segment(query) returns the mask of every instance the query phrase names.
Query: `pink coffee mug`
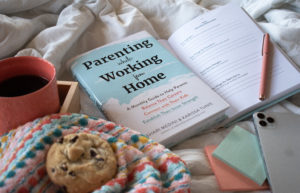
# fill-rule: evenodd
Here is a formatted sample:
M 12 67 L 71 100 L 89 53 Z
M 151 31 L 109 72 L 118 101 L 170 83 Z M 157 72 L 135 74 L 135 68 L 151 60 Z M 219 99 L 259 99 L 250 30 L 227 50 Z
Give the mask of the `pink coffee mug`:
M 17 78 L 21 77 L 40 77 L 44 79 L 44 83 L 45 85 L 38 89 L 25 94 L 8 96 L 2 94 L 0 97 L 0 135 L 1 135 L 18 126 L 42 116 L 58 112 L 60 107 L 58 91 L 56 80 L 56 72 L 53 64 L 41 58 L 29 56 L 22 56 L 18 57 L 14 57 L 0 60 L 0 84 L 2 84 L 16 78 L 20 81 L 15 84 L 10 84 L 0 88 L 3 90 L 13 89 L 20 92 L 25 86 L 19 86 L 26 81 Z M 34 83 L 40 82 L 34 79 Z

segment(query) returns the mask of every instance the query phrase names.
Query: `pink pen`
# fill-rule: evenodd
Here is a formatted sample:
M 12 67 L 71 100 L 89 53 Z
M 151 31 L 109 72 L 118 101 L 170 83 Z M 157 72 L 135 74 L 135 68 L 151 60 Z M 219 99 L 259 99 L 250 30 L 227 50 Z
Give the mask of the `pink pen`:
M 268 68 L 269 46 L 269 34 L 267 33 L 265 34 L 264 35 L 263 41 L 262 54 L 263 57 L 262 62 L 261 80 L 260 82 L 259 99 L 262 100 L 264 100 L 266 97 L 266 85 L 268 73 Z

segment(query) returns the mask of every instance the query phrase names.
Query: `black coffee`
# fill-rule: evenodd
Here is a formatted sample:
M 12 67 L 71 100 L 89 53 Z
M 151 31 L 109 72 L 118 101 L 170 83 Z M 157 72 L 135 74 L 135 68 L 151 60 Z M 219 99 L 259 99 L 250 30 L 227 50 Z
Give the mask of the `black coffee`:
M 10 97 L 21 96 L 35 91 L 41 88 L 47 84 L 48 82 L 49 81 L 41 77 L 33 75 L 21 75 L 23 76 L 18 76 L 10 78 L 1 82 L 0 83 L 0 96 L 5 97 Z

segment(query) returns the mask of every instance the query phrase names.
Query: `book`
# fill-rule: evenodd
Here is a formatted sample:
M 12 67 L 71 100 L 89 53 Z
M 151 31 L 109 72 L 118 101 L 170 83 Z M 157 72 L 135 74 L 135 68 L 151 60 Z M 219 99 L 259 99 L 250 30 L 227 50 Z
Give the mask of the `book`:
M 103 110 L 109 119 L 141 131 L 160 142 L 168 138 L 177 139 L 163 142 L 167 144 L 174 144 L 206 128 L 214 127 L 216 122 L 221 126 L 232 123 L 252 114 L 252 112 L 260 110 L 278 102 L 300 91 L 300 73 L 294 64 L 275 43 L 272 43 L 270 56 L 271 66 L 268 95 L 266 100 L 262 101 L 258 99 L 262 59 L 261 52 L 263 40 L 263 32 L 249 16 L 239 6 L 232 4 L 228 4 L 199 16 L 179 28 L 166 40 L 158 40 L 166 49 L 158 45 L 151 54 L 144 55 L 144 52 L 152 50 L 142 48 L 137 51 L 131 46 L 144 38 L 150 38 L 149 41 L 155 41 L 155 39 L 144 33 L 139 33 L 93 50 L 71 59 L 71 69 L 74 76 L 80 83 L 98 107 Z M 203 119 L 199 114 L 198 110 L 192 111 L 197 106 L 193 99 L 200 102 L 204 96 L 221 101 L 220 97 L 226 101 L 230 106 L 225 115 L 225 120 L 222 112 L 227 106 L 222 102 L 212 105 L 216 108 L 221 106 L 221 112 L 215 109 L 213 113 L 203 113 L 209 117 L 214 114 L 218 115 L 200 124 L 195 124 Z M 173 103 L 167 102 L 165 107 L 163 95 L 170 93 L 175 94 L 177 89 L 186 87 L 185 78 L 189 78 L 189 85 L 193 94 L 188 94 L 192 103 L 189 107 L 185 104 L 178 106 Z M 157 54 L 163 63 L 151 65 L 136 71 L 133 66 Z M 127 49 L 133 52 L 114 60 L 115 54 L 112 49 Z M 162 74 L 157 71 L 153 75 L 149 75 L 153 66 L 163 69 Z M 156 83 L 149 85 L 143 81 L 151 76 Z M 95 85 L 106 82 L 109 86 L 105 88 Z M 132 113 L 135 109 L 143 107 L 139 113 Z M 114 87 L 119 81 L 124 83 L 120 86 Z M 187 132 L 189 127 L 193 127 L 193 132 Z M 117 60 L 117 64 L 106 65 Z M 91 73 L 94 69 L 98 69 L 96 74 Z M 140 99 L 133 100 L 132 94 Z M 192 89 L 197 84 L 200 89 Z M 113 68 L 120 65 L 120 70 Z M 117 110 L 121 105 L 124 110 Z M 177 66 L 181 61 L 184 65 Z M 125 81 L 124 77 L 132 78 Z M 125 98 L 117 99 L 118 95 Z M 167 71 L 172 74 L 166 76 Z M 98 80 L 92 80 L 93 76 Z M 172 81 L 173 87 L 169 86 Z M 215 92 L 212 96 L 211 90 Z M 187 107 L 184 111 L 183 106 Z M 146 128 L 148 124 L 150 129 Z
M 262 64 L 262 50 L 264 33 L 251 17 L 241 8 L 234 4 L 227 4 L 227 5 L 217 8 L 195 18 L 178 29 L 170 36 L 167 42 L 183 63 L 190 67 L 204 81 L 215 91 L 227 101 L 231 106 L 227 113 L 228 118 L 224 124 L 231 124 L 235 122 L 251 116 L 254 111 L 259 111 L 279 102 L 299 92 L 300 90 L 300 74 L 299 69 L 296 65 L 281 49 L 275 42 L 270 42 L 270 70 L 267 85 L 267 98 L 263 101 L 259 100 L 259 92 Z
M 247 177 L 246 177 L 236 170 L 221 161 L 216 158 L 212 156 L 212 154 L 217 147 L 216 145 L 209 145 L 204 148 L 206 154 L 210 165 L 216 178 L 218 184 L 221 191 L 248 191 L 263 190 L 267 190 L 269 189 L 269 185 L 266 180 L 261 186 L 259 185 L 255 182 Z
M 196 134 L 201 130 L 211 127 L 225 118 L 225 111 L 229 106 L 224 100 L 202 81 L 199 77 L 183 64 L 154 38 L 145 32 L 140 32 L 112 44 L 98 48 L 75 58 L 72 62 L 72 71 L 75 77 L 91 98 L 107 118 L 116 123 L 140 132 L 146 135 L 165 146 L 169 147 L 191 136 Z

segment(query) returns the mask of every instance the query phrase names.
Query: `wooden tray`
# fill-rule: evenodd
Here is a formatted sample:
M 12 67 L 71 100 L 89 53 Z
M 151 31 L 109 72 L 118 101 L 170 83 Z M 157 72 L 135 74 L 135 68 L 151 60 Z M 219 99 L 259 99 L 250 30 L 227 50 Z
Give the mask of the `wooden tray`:
M 80 98 L 79 91 L 78 82 L 70 81 L 62 81 L 58 80 L 57 82 L 60 100 L 61 108 L 59 112 L 60 113 L 67 113 L 65 112 L 74 113 L 79 113 L 80 111 Z

